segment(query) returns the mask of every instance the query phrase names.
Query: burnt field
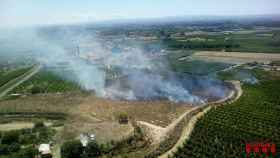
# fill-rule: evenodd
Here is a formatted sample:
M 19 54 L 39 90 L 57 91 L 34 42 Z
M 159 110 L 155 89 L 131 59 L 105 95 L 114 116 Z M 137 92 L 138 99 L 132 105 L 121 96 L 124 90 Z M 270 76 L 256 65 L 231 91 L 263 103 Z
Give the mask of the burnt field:
M 190 74 L 182 73 L 173 73 L 172 76 L 164 75 L 163 77 L 163 81 L 168 83 L 171 79 L 176 85 L 180 85 L 182 89 L 189 91 L 189 97 L 193 98 L 185 102 L 190 104 L 197 105 L 205 103 L 210 102 L 216 101 L 221 99 L 228 95 L 231 90 L 230 86 L 226 83 L 212 77 L 206 76 L 199 76 Z M 171 94 L 167 91 L 162 88 L 163 84 L 159 83 L 153 87 L 149 87 L 149 83 L 144 83 L 149 81 L 145 80 L 145 77 L 140 79 L 139 81 L 135 83 L 137 86 L 131 84 L 129 80 L 129 76 L 120 76 L 113 78 L 108 78 L 106 81 L 105 87 L 110 87 L 113 85 L 118 85 L 117 89 L 119 94 L 112 99 L 118 100 L 153 101 L 166 100 L 170 99 L 176 102 L 184 102 L 180 97 L 187 97 L 179 94 Z M 135 98 L 126 98 L 120 94 L 127 93 L 127 91 L 131 91 L 135 94 Z M 143 85 L 147 84 L 147 87 L 143 87 Z M 173 89 L 178 91 L 182 90 L 180 89 Z M 149 94 L 149 90 L 154 92 Z M 154 88 L 155 90 L 151 89 L 149 88 Z

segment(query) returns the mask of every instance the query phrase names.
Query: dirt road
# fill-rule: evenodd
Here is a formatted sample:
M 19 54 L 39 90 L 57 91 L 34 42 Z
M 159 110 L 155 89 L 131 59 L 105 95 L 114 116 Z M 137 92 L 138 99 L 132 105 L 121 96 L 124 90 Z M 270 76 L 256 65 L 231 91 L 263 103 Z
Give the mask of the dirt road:
M 182 133 L 179 139 L 175 145 L 168 151 L 160 156 L 158 157 L 161 158 L 168 158 L 169 155 L 171 155 L 176 152 L 179 147 L 183 146 L 184 142 L 190 137 L 193 130 L 197 121 L 213 107 L 212 105 L 209 105 L 200 112 L 193 116 L 188 123 L 188 125 L 184 128 Z M 229 103 L 236 101 L 242 95 L 242 91 L 241 87 L 240 82 L 236 81 L 231 81 L 231 82 L 234 87 L 234 92 L 229 94 L 227 97 L 219 101 L 214 103 L 214 107 L 216 105 L 224 104 L 222 103 L 229 101 Z M 180 120 L 182 120 L 181 116 L 176 122 Z M 187 114 L 183 114 L 184 118 Z M 172 126 L 174 126 L 173 124 Z
M 1 99 L 12 90 L 16 87 L 32 77 L 34 75 L 41 69 L 41 66 L 39 65 L 34 66 L 33 68 L 22 75 L 10 81 L 4 85 L 5 86 L 0 87 L 0 99 Z

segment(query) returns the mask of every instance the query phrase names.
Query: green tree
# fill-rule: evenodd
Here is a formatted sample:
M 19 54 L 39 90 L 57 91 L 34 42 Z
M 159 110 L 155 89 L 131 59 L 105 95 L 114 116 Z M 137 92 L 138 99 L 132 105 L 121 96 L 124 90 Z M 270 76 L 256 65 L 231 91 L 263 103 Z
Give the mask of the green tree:
M 38 152 L 37 149 L 31 146 L 20 150 L 20 152 L 16 154 L 15 158 L 34 158 L 37 154 L 38 156 Z
M 45 127 L 44 122 L 40 121 L 39 121 L 35 123 L 34 127 L 35 129 L 40 128 L 44 128 Z
M 83 148 L 82 143 L 81 145 L 80 141 L 68 141 L 70 142 L 65 142 L 62 147 L 61 150 L 61 154 L 62 158 L 82 158 Z
M 98 145 L 96 141 L 93 141 L 89 142 L 89 143 L 85 149 L 85 151 L 82 157 L 85 158 L 93 158 L 97 157 L 101 155 L 101 149 L 99 145 Z
M 19 131 L 12 131 L 8 132 L 5 132 L 3 135 L 2 140 L 2 144 L 11 144 L 17 142 L 18 142 L 20 133 Z

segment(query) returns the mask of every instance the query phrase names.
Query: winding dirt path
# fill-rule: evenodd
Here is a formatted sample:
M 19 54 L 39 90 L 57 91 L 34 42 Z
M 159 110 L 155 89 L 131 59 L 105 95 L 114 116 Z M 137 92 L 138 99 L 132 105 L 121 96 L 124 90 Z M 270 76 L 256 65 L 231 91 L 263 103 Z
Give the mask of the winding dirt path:
M 165 128 L 160 126 L 155 125 L 144 121 L 137 121 L 138 126 L 142 128 L 144 131 L 146 138 L 149 139 L 152 145 L 160 144 L 163 141 L 169 136 L 170 132 L 172 132 L 179 123 L 188 115 L 192 113 L 202 107 L 203 106 L 198 106 L 193 108 L 189 110 L 188 110 L 181 115 L 180 116 L 180 117 L 175 120 L 170 124 L 166 127 Z
M 171 149 L 160 156 L 158 157 L 161 158 L 168 158 L 168 156 L 172 156 L 177 150 L 178 148 L 183 146 L 184 142 L 190 137 L 193 130 L 197 121 L 205 114 L 214 107 L 216 106 L 220 106 L 226 104 L 232 103 L 239 99 L 241 96 L 243 92 L 241 87 L 241 83 L 238 81 L 229 81 L 234 87 L 234 89 L 227 97 L 223 99 L 208 105 L 202 110 L 204 111 L 199 112 L 191 118 L 186 127 L 184 128 L 182 133 L 178 141 L 177 142 Z

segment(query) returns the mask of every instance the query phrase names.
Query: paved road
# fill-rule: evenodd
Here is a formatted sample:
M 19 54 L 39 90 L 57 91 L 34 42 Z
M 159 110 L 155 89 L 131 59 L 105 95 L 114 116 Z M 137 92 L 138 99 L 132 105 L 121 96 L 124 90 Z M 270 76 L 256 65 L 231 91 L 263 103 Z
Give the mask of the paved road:
M 4 89 L 4 90 L 0 92 L 0 99 L 1 99 L 12 90 L 16 87 L 18 86 L 29 79 L 38 72 L 41 68 L 40 64 L 33 67 L 33 68 L 22 75 L 10 81 L 1 87 L 0 88 L 0 89 Z

